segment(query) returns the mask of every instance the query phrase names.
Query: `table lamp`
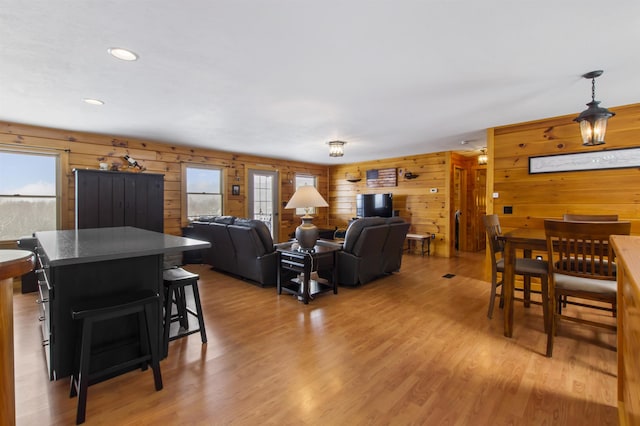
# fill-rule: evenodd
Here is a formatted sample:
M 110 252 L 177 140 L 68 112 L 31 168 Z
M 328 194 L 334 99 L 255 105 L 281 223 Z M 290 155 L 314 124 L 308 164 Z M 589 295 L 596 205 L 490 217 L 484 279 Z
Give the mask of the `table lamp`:
M 309 212 L 311 208 L 318 207 L 328 207 L 328 204 L 314 186 L 306 185 L 298 188 L 285 207 L 286 209 L 299 208 L 305 209 L 305 214 L 302 218 L 302 224 L 297 227 L 295 232 L 295 236 L 302 250 L 309 251 L 313 249 L 318 238 L 319 234 L 318 228 L 312 223 L 312 217 Z

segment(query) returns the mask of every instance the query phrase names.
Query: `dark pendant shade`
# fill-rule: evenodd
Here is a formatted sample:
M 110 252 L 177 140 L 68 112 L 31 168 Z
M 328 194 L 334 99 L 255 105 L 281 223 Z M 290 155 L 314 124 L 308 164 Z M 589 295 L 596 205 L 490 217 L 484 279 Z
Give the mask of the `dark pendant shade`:
M 588 108 L 573 120 L 580 124 L 580 128 L 583 141 L 583 145 L 590 146 L 605 144 L 605 136 L 607 125 L 607 120 L 616 114 L 603 107 L 599 106 L 600 102 L 595 100 L 595 78 L 601 75 L 604 71 L 598 70 L 583 75 L 583 77 L 592 79 L 592 101 L 587 104 Z

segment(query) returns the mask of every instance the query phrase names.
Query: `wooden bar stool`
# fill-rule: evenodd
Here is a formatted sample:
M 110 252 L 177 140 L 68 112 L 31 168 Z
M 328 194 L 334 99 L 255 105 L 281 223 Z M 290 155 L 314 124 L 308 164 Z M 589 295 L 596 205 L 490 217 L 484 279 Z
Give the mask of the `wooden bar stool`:
M 200 332 L 201 336 L 201 340 L 203 344 L 207 342 L 206 332 L 198 289 L 198 285 L 199 275 L 187 271 L 181 268 L 175 267 L 163 271 L 163 276 L 165 292 L 164 335 L 164 343 L 165 357 L 168 353 L 168 345 L 170 341 L 187 336 L 194 333 Z M 192 288 L 195 306 L 195 311 L 191 309 L 187 306 L 187 300 L 185 290 L 188 285 Z M 188 315 L 192 315 L 198 319 L 198 328 L 194 329 L 189 329 Z M 180 322 L 180 327 L 177 334 L 170 336 L 170 330 L 172 322 Z M 172 306 L 175 302 L 177 312 L 173 315 Z
M 72 308 L 71 316 L 75 320 L 81 321 L 81 334 L 78 342 L 79 348 L 79 361 L 71 378 L 70 397 L 78 396 L 78 402 L 76 424 L 80 424 L 85 421 L 88 386 L 131 370 L 135 366 L 140 366 L 143 371 L 150 365 L 153 371 L 154 381 L 156 392 L 163 388 L 157 348 L 151 337 L 152 329 L 150 325 L 153 321 L 152 306 L 159 303 L 159 295 L 151 290 L 140 290 L 104 299 L 87 302 Z M 122 356 L 116 356 L 116 344 L 110 349 L 114 352 L 103 351 L 99 354 L 92 351 L 93 329 L 98 322 L 127 316 L 137 314 L 139 333 L 138 340 L 133 344 L 138 346 L 138 355 L 122 361 Z M 99 368 L 93 367 L 91 361 L 92 355 L 104 359 L 118 359 L 118 363 Z M 114 353 L 113 357 L 107 354 Z

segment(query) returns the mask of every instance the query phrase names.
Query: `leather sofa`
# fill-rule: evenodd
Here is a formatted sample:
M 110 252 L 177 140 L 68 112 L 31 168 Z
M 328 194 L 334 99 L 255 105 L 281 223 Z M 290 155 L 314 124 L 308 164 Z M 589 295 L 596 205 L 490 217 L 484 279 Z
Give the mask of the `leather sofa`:
M 258 220 L 238 218 L 231 216 L 201 217 L 190 224 L 189 235 L 194 238 L 211 242 L 211 247 L 202 252 L 202 261 L 217 270 L 230 273 L 255 282 L 262 286 L 275 285 L 277 281 L 278 256 L 268 227 L 262 222 Z
M 346 230 L 343 246 L 343 250 L 337 253 L 338 269 L 338 283 L 342 285 L 355 286 L 369 282 L 380 277 L 400 270 L 405 238 L 410 226 L 404 219 L 397 217 L 386 218 L 376 217 L 367 217 L 354 220 Z

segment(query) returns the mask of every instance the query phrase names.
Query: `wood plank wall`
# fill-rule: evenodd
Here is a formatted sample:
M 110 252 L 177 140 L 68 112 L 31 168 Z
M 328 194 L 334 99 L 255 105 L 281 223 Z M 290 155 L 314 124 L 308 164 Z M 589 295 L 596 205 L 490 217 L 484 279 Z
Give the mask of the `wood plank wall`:
M 452 165 L 452 153 L 448 152 L 435 153 L 331 166 L 329 170 L 329 203 L 331 207 L 329 222 L 343 229 L 356 214 L 356 193 L 393 193 L 394 209 L 399 211 L 399 216 L 411 223 L 410 233 L 435 234 L 436 238 L 432 245 L 432 253 L 449 258 L 451 250 L 450 240 L 452 217 L 450 213 L 450 176 Z M 367 187 L 366 178 L 366 170 L 396 168 L 403 173 L 398 175 L 397 186 L 375 188 Z M 349 182 L 346 178 L 359 175 L 363 178 L 358 182 Z M 404 176 L 408 171 L 419 177 L 405 180 Z M 430 188 L 437 188 L 437 193 L 431 193 Z
M 582 146 L 579 127 L 573 120 L 576 114 L 488 129 L 489 166 L 487 180 L 487 212 L 499 214 L 502 226 L 506 229 L 521 227 L 543 228 L 543 220 L 550 217 L 561 218 L 564 213 L 593 214 L 618 214 L 620 219 L 632 221 L 632 234 L 640 234 L 640 167 L 620 169 L 549 173 L 529 175 L 528 170 L 528 158 L 532 156 L 605 150 L 619 148 L 640 147 L 640 104 L 607 108 L 616 113 L 609 121 L 605 145 L 591 147 Z M 503 214 L 503 206 L 513 206 L 513 214 Z M 494 199 L 490 196 L 494 192 L 499 193 L 499 198 Z
M 165 233 L 180 235 L 182 226 L 186 225 L 186 213 L 182 207 L 182 164 L 204 164 L 226 168 L 225 180 L 226 194 L 224 200 L 224 214 L 245 217 L 248 212 L 246 202 L 247 174 L 249 169 L 279 171 L 280 223 L 280 234 L 277 241 L 286 241 L 289 235 L 299 224 L 300 219 L 294 216 L 294 211 L 281 208 L 294 192 L 295 173 L 317 176 L 318 188 L 323 197 L 328 197 L 328 166 L 204 149 L 173 145 L 154 141 L 32 126 L 0 121 L 0 148 L 19 150 L 54 150 L 61 154 L 62 184 L 62 207 L 61 229 L 73 229 L 75 221 L 75 185 L 72 171 L 75 167 L 97 169 L 100 162 L 123 162 L 122 158 L 126 153 L 145 166 L 148 172 L 165 174 L 164 213 Z M 320 208 L 313 222 L 319 226 L 328 226 L 328 208 Z M 240 196 L 231 196 L 231 187 L 234 183 L 241 185 Z

